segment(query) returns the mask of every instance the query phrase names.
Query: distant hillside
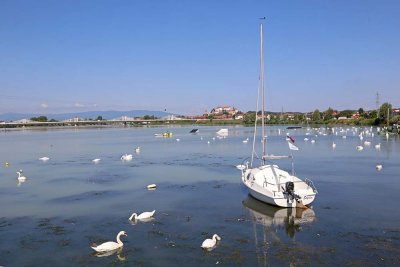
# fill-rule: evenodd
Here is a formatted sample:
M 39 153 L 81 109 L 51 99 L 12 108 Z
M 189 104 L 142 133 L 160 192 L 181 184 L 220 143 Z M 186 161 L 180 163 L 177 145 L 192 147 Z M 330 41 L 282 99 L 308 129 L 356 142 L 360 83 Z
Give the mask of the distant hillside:
M 138 110 L 132 110 L 130 111 L 98 111 L 78 112 L 74 113 L 52 114 L 34 114 L 10 113 L 0 114 L 0 121 L 13 121 L 23 119 L 29 119 L 33 117 L 46 116 L 49 120 L 53 119 L 59 121 L 60 121 L 76 117 L 79 117 L 85 119 L 95 119 L 99 116 L 102 116 L 102 118 L 108 120 L 121 117 L 121 116 L 136 117 L 142 117 L 146 115 L 153 115 L 156 117 L 162 117 L 172 115 L 172 113 L 169 113 L 160 111 Z

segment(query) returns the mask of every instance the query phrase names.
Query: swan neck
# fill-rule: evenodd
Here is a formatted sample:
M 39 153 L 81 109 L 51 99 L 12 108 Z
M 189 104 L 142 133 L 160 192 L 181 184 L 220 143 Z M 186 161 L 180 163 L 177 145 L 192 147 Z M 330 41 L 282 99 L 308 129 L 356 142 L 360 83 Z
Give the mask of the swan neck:
M 136 219 L 137 215 L 136 213 L 133 213 L 129 219 L 129 220 Z
M 123 233 L 119 233 L 117 236 L 117 243 L 121 245 L 122 244 L 123 244 L 120 238 L 120 237 L 122 234 Z

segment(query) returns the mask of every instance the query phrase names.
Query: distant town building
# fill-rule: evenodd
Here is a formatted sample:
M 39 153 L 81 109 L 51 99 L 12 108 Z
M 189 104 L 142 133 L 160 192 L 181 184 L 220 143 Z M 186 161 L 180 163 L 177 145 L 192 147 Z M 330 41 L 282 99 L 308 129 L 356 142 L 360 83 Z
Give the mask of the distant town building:
M 210 114 L 215 115 L 228 115 L 233 116 L 235 115 L 240 111 L 234 107 L 226 106 L 219 106 L 217 107 L 212 109 L 210 113 Z
M 359 112 L 355 112 L 357 113 L 353 113 L 351 117 L 353 119 L 359 119 L 360 117 L 360 116 Z
M 13 121 L 15 122 L 13 123 L 24 124 L 32 122 L 31 120 L 27 119 L 19 119 L 21 120 Z
M 182 120 L 182 118 L 172 114 L 170 115 L 168 115 L 161 118 L 164 120 Z
M 122 117 L 115 118 L 110 121 L 134 121 L 135 119 L 131 117 L 127 116 L 120 116 Z

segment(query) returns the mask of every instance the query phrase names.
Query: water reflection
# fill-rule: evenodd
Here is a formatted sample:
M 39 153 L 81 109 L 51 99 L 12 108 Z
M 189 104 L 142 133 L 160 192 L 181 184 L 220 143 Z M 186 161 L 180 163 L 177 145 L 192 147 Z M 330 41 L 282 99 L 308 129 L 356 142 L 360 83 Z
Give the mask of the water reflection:
M 260 224 L 264 226 L 268 230 L 272 230 L 273 227 L 283 227 L 287 235 L 291 238 L 295 237 L 296 232 L 300 231 L 301 225 L 306 224 L 312 223 L 315 219 L 315 212 L 311 209 L 289 208 L 282 208 L 269 205 L 259 201 L 250 196 L 249 196 L 241 203 L 248 209 L 253 220 L 256 224 Z
M 122 247 L 111 251 L 101 252 L 96 252 L 92 253 L 92 256 L 99 257 L 107 257 L 112 255 L 117 254 L 117 259 L 121 261 L 125 261 L 126 259 L 126 257 L 125 256 L 121 254 L 123 249 L 122 250 Z
M 17 179 L 17 187 L 19 187 L 27 180 L 23 180 L 23 181 Z
M 138 219 L 134 218 L 130 220 L 129 221 L 130 224 L 132 225 L 136 225 L 138 222 L 147 223 L 152 221 L 156 219 L 154 217 L 150 217 L 148 218 Z

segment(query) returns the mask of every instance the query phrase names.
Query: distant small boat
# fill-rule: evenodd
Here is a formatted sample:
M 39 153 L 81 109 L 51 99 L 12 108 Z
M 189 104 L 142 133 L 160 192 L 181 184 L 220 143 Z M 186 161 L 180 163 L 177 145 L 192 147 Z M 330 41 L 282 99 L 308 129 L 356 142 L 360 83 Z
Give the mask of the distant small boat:
M 172 137 L 172 132 L 165 132 L 164 134 L 163 132 L 163 137 Z
M 198 133 L 199 131 L 199 129 L 195 129 L 197 128 L 193 129 L 189 132 L 191 133 L 195 134 L 193 133 Z
M 149 184 L 148 186 L 147 184 L 147 189 L 155 189 L 156 188 L 156 184 Z
M 221 129 L 215 133 L 217 133 L 217 135 L 224 136 L 228 135 L 228 129 L 226 128 L 222 128 L 224 129 Z
M 131 161 L 133 159 L 133 155 L 131 154 L 125 154 L 121 156 L 121 160 L 124 161 Z
M 157 133 L 153 135 L 156 137 L 172 137 L 172 132 L 167 132 L 163 133 Z

